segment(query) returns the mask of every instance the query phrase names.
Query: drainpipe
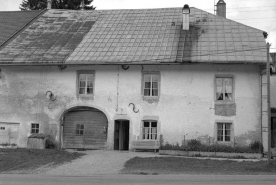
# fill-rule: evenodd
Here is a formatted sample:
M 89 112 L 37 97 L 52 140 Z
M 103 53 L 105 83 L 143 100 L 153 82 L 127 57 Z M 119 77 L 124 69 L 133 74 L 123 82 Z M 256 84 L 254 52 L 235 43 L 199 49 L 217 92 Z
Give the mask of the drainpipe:
M 50 10 L 51 9 L 52 1 L 53 0 L 47 0 L 47 9 Z

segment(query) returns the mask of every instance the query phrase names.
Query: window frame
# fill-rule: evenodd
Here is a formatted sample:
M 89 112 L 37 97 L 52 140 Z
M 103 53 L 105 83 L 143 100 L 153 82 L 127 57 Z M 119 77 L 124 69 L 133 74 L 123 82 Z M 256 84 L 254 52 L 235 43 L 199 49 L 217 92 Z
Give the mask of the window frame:
M 159 71 L 142 71 L 142 78 L 141 93 L 144 101 L 145 100 L 158 100 L 160 96 L 161 92 L 161 75 Z M 145 75 L 157 75 L 158 77 L 158 89 L 157 87 L 158 92 L 158 96 L 145 96 L 144 92 L 145 88 Z M 150 92 L 151 90 L 153 88 L 150 88 Z M 152 85 L 152 80 L 151 83 Z
M 87 97 L 91 98 L 91 97 L 93 98 L 94 97 L 95 87 L 95 70 L 77 70 L 76 87 L 76 93 L 78 97 Z M 80 89 L 80 75 L 82 74 L 92 74 L 93 76 L 92 84 L 93 84 L 92 94 L 81 94 L 79 93 Z M 87 84 L 86 84 L 85 91 L 86 93 L 87 88 Z M 85 82 L 87 83 L 87 81 Z
M 31 123 L 31 128 L 30 133 L 33 134 L 40 133 L 40 124 L 38 123 Z M 38 125 L 38 127 L 33 128 L 33 125 Z M 32 131 L 35 130 L 35 132 Z M 37 132 L 36 133 L 36 131 L 37 131 Z
M 84 136 L 85 134 L 85 124 L 83 123 L 75 123 L 75 136 Z M 83 130 L 81 127 L 77 130 L 77 125 L 83 125 Z M 81 135 L 80 132 L 82 129 L 83 133 Z M 78 135 L 77 132 L 78 131 L 79 131 Z
M 159 125 L 157 120 L 142 120 L 141 135 L 141 139 L 145 141 L 147 140 L 148 141 L 155 141 L 159 140 L 158 133 L 159 133 L 158 126 Z M 148 134 L 150 139 L 143 138 L 145 137 L 143 136 L 147 133 L 144 132 L 144 128 L 149 128 L 149 132 L 150 131 Z M 145 122 L 149 122 L 149 127 L 145 127 L 144 124 Z M 152 128 L 156 128 L 156 133 L 152 133 Z M 152 123 L 154 122 L 156 123 L 156 127 L 152 127 Z M 155 139 L 152 139 L 154 134 L 155 135 L 156 135 Z
M 216 103 L 234 103 L 235 101 L 235 76 L 230 74 L 216 74 L 214 80 L 214 99 Z M 232 78 L 232 100 L 217 100 L 217 78 Z
M 221 143 L 226 143 L 224 144 L 231 143 L 232 143 L 234 138 L 234 125 L 232 121 L 227 121 L 223 120 L 225 121 L 216 121 L 215 124 L 215 141 Z M 218 140 L 218 134 L 219 124 L 223 124 L 224 125 L 223 128 L 223 139 L 222 141 Z M 225 131 L 225 125 L 230 125 L 230 136 L 229 134 L 230 139 L 229 141 L 225 141 L 225 136 L 226 138 Z

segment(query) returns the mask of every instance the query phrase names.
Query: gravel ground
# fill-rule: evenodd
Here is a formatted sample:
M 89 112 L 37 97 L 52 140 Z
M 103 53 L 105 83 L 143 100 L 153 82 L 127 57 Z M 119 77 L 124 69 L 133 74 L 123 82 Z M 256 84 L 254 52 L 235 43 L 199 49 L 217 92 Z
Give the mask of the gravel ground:
M 85 175 L 106 174 L 118 174 L 123 168 L 126 161 L 136 156 L 141 157 L 152 157 L 159 156 L 159 153 L 149 152 L 141 152 L 119 151 L 97 150 L 93 150 L 89 151 L 83 151 L 81 152 L 88 154 L 84 156 L 69 163 L 53 168 L 49 167 L 49 169 L 36 170 L 37 172 L 54 175 Z

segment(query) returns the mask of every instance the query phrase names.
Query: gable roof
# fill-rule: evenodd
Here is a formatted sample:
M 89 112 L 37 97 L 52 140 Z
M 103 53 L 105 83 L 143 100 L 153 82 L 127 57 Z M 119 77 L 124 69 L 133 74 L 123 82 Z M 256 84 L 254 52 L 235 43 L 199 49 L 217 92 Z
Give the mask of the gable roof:
M 262 31 L 209 13 L 195 8 L 191 8 L 190 19 L 190 31 L 185 31 L 181 29 L 182 21 L 182 8 L 165 8 L 161 9 L 112 10 L 77 11 L 69 10 L 49 10 L 41 16 L 30 26 L 15 39 L 0 51 L 0 64 L 117 64 L 122 63 L 145 64 L 176 63 L 188 63 L 192 62 L 213 63 L 265 63 L 266 59 L 266 45 Z
M 44 11 L 7 11 L 5 12 L 0 12 L 0 47 L 7 41 L 15 34 L 23 28 L 40 14 Z

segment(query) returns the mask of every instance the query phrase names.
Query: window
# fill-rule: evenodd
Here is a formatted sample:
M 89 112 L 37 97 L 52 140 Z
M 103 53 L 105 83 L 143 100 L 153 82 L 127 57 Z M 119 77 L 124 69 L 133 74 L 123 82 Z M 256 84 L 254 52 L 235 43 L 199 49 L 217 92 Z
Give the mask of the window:
M 146 97 L 159 97 L 160 91 L 160 74 L 156 73 L 144 73 L 143 76 L 143 96 Z
M 231 138 L 231 123 L 217 123 L 217 141 L 223 141 L 230 142 Z
M 39 133 L 39 124 L 37 123 L 32 123 L 31 126 L 31 131 L 32 135 L 34 133 Z
M 145 121 L 143 122 L 142 135 L 142 139 L 145 140 L 157 140 L 157 121 Z
M 5 127 L 0 127 L 0 130 L 5 130 Z
M 219 101 L 233 101 L 233 77 L 216 77 L 216 100 Z
M 76 135 L 84 135 L 84 124 L 76 124 L 76 132 L 75 130 Z
M 93 95 L 94 85 L 94 72 L 92 71 L 78 71 L 78 95 Z

